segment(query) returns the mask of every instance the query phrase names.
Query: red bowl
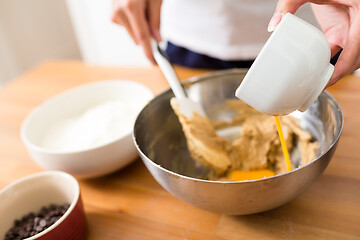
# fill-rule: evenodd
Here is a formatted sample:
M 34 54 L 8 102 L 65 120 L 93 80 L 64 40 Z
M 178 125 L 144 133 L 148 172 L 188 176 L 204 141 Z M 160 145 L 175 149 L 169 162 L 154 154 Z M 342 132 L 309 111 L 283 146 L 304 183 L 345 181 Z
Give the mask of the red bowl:
M 52 204 L 61 205 L 65 203 L 71 204 L 59 220 L 49 227 L 41 232 L 25 240 L 81 240 L 86 238 L 86 221 L 84 209 L 81 197 L 79 184 L 75 178 L 65 172 L 55 171 L 48 171 L 34 174 L 20 179 L 6 187 L 0 191 L 0 215 L 2 219 L 0 226 L 0 239 L 4 239 L 5 235 L 13 225 L 15 220 L 21 218 L 31 212 L 35 213 L 39 212 L 42 207 L 46 207 Z

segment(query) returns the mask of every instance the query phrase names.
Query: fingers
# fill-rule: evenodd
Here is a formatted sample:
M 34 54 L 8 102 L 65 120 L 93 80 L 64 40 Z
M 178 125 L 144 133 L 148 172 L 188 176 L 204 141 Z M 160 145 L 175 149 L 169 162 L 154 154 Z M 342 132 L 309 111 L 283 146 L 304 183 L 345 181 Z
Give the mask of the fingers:
M 126 16 L 124 12 L 120 11 L 117 12 L 117 13 L 112 16 L 112 21 L 117 24 L 124 26 L 126 30 L 134 42 L 137 44 L 137 41 L 135 37 L 129 22 L 127 17 Z
M 342 48 L 337 45 L 331 44 L 329 44 L 329 45 L 331 52 L 331 58 L 333 58 L 341 49 Z
M 347 41 L 348 34 L 350 26 L 349 23 L 350 21 L 347 9 L 340 5 L 325 5 L 311 4 L 312 9 L 316 18 L 324 33 L 328 42 L 329 46 L 331 50 L 331 57 L 333 57 L 340 49 L 344 47 Z
M 279 12 L 275 12 L 270 21 L 268 27 L 267 31 L 269 32 L 273 32 L 280 22 L 282 18 L 284 15 L 284 14 Z
M 303 0 L 279 0 L 276 7 L 275 12 L 269 23 L 268 27 L 268 31 L 270 32 L 274 31 L 277 26 L 280 22 L 282 18 L 285 14 L 289 12 L 293 14 L 297 11 L 297 9 L 307 1 Z
M 309 2 L 308 1 L 302 0 L 279 0 L 277 4 L 275 12 L 284 13 L 290 12 L 290 13 L 294 14 L 300 6 L 302 6 L 305 2 Z
M 310 2 L 318 4 L 325 4 L 336 3 L 340 0 L 278 0 L 277 6 L 276 7 L 275 12 L 269 23 L 268 30 L 270 32 L 272 32 L 277 26 L 280 22 L 282 18 L 286 13 L 290 13 L 294 14 L 302 5 L 308 2 Z
M 314 12 L 327 38 L 331 51 L 331 55 L 333 56 L 342 48 L 343 50 L 335 66 L 334 72 L 327 87 L 333 84 L 346 74 L 350 73 L 360 67 L 360 2 L 351 0 L 279 0 L 274 15 L 270 21 L 268 29 L 273 31 L 287 12 L 295 13 L 298 8 L 306 2 L 311 2 L 322 5 L 313 5 Z
M 328 29 L 324 32 L 330 48 L 331 52 L 331 57 L 335 56 L 345 45 L 347 36 L 346 30 L 345 31 L 341 30 L 338 29 L 338 27 L 334 27 L 330 29 Z M 343 29 L 346 29 L 345 26 Z
M 142 48 L 147 58 L 149 59 L 151 63 L 155 64 L 155 61 L 153 57 L 150 41 L 152 31 L 156 32 L 157 28 L 157 33 L 160 25 L 160 16 L 161 0 L 113 0 L 113 12 L 112 21 L 120 25 L 124 26 L 129 34 L 137 45 L 141 45 Z M 147 19 L 151 17 L 154 30 L 150 30 L 150 24 Z M 153 12 L 159 14 L 158 18 L 151 16 Z M 160 35 L 158 32 L 155 38 L 159 39 Z M 156 5 L 159 9 L 158 11 L 154 10 Z M 149 12 L 150 6 L 152 10 L 152 12 Z M 155 4 L 155 7 L 151 6 Z
M 153 58 L 150 41 L 150 31 L 146 18 L 145 12 L 146 4 L 145 6 L 145 1 L 141 1 L 140 5 L 129 5 L 126 12 L 128 18 L 135 37 L 138 44 L 141 45 L 146 56 L 153 64 L 155 64 L 155 60 Z
M 161 8 L 162 0 L 151 0 L 152 2 L 148 7 L 148 17 L 151 34 L 154 38 L 157 41 L 161 41 L 161 37 L 159 29 L 160 29 L 160 22 Z
M 328 84 L 333 84 L 346 74 L 350 73 L 359 67 L 360 62 L 359 57 L 360 59 L 360 16 L 358 13 L 353 20 L 351 25 L 349 31 L 346 44 L 344 47 L 342 52 L 335 66 L 334 72 Z

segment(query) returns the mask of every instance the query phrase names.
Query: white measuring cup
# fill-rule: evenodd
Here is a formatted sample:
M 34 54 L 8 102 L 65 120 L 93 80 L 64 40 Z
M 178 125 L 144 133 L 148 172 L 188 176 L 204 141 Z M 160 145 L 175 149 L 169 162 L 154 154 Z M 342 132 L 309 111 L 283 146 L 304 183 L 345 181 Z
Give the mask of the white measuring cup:
M 323 32 L 301 19 L 289 13 L 287 13 L 267 41 L 235 93 L 236 97 L 242 100 L 254 108 L 264 113 L 271 115 L 285 115 L 297 110 L 304 111 L 308 109 L 321 93 L 324 89 L 330 78 L 334 70 L 334 66 L 330 64 L 331 51 Z

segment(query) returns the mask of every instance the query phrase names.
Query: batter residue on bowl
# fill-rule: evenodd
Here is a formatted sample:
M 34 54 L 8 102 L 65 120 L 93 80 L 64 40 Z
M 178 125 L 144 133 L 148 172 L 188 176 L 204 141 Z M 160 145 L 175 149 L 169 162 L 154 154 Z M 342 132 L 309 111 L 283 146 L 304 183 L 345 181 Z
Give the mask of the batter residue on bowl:
M 242 102 L 237 100 L 227 100 L 225 108 L 233 110 L 236 114 L 232 122 L 211 122 L 208 117 L 203 117 L 195 113 L 192 118 L 188 118 L 183 115 L 173 105 L 173 108 L 179 119 L 186 137 L 189 150 L 193 159 L 205 166 L 213 170 L 214 174 L 208 178 L 223 180 L 246 180 L 257 179 L 283 173 L 287 171 L 276 126 L 273 117 L 261 113 Z M 300 166 L 304 165 L 315 158 L 315 151 L 318 146 L 318 142 L 314 141 L 310 133 L 304 130 L 300 127 L 298 119 L 290 116 L 281 117 L 284 136 L 290 154 L 297 152 L 300 154 Z M 233 125 L 240 125 L 241 129 L 238 137 L 231 141 L 219 136 L 216 131 Z M 292 166 L 293 169 L 299 166 Z

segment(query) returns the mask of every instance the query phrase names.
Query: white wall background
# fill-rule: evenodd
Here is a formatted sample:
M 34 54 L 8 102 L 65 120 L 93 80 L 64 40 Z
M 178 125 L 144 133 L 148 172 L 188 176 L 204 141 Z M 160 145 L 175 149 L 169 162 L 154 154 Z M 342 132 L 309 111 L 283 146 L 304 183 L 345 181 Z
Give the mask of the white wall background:
M 150 66 L 140 47 L 136 46 L 123 28 L 111 22 L 111 0 L 0 0 L 0 86 L 38 64 L 48 59 L 84 59 L 85 63 L 102 65 L 123 66 Z
M 0 85 L 22 73 L 32 67 L 48 59 L 80 59 L 81 57 L 67 9 L 64 0 L 0 0 Z

